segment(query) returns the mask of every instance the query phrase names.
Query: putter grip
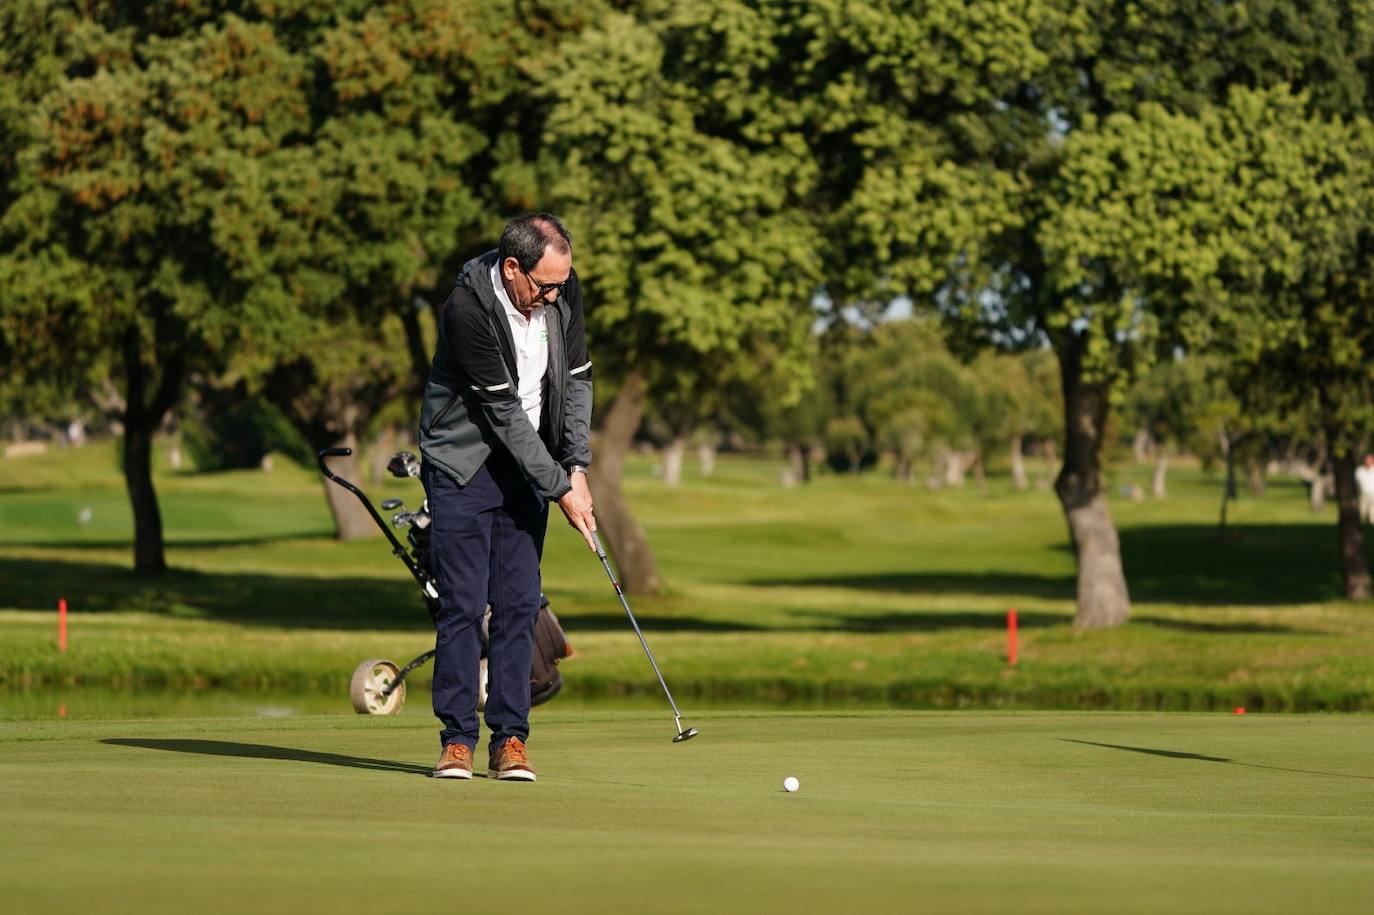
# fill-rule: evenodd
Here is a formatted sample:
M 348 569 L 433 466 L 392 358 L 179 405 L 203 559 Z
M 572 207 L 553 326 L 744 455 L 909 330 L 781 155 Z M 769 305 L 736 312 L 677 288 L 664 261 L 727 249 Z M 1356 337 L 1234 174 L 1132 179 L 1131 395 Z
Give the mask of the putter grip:
M 352 449 L 345 447 L 333 447 L 324 449 L 319 453 L 321 457 L 325 458 L 338 457 L 346 457 L 352 455 Z

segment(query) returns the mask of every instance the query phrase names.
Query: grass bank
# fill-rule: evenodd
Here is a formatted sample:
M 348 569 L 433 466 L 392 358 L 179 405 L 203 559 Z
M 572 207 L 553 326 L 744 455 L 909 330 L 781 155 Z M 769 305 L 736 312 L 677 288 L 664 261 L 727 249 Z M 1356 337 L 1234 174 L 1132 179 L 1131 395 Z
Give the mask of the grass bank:
M 1133 621 L 1112 631 L 1073 631 L 1073 562 L 1055 497 L 1041 488 L 1019 493 L 996 477 L 987 489 L 928 491 L 877 474 L 822 477 L 806 487 L 783 488 L 777 462 L 727 457 L 709 479 L 689 471 L 682 487 L 666 488 L 648 456 L 632 463 L 625 484 L 669 584 L 665 594 L 631 599 L 678 697 L 716 703 L 851 702 L 908 707 L 1009 707 L 1149 709 L 1354 710 L 1374 708 L 1374 607 L 1341 601 L 1333 517 L 1312 517 L 1300 486 L 1279 483 L 1232 506 L 1231 537 L 1217 538 L 1218 481 L 1194 468 L 1174 473 L 1167 500 L 1113 500 L 1134 602 Z M 43 457 L 0 461 L 0 688 L 14 690 L 62 685 L 339 691 L 357 661 L 378 655 L 404 661 L 428 647 L 429 624 L 412 586 L 381 541 L 334 543 L 316 473 L 279 460 L 271 473 L 157 474 L 174 571 L 152 582 L 128 573 L 130 525 L 126 499 L 109 448 L 94 446 Z M 651 695 L 657 687 L 599 565 L 555 519 L 545 562 L 545 586 L 578 654 L 564 665 L 568 696 L 587 698 Z M 55 604 L 61 596 L 73 607 L 70 651 L 55 651 Z M 1006 664 L 1004 619 L 1012 605 L 1021 619 L 1020 664 Z M 372 491 L 419 501 L 418 484 L 389 480 Z M 1143 468 L 1117 472 L 1111 492 L 1148 476 Z

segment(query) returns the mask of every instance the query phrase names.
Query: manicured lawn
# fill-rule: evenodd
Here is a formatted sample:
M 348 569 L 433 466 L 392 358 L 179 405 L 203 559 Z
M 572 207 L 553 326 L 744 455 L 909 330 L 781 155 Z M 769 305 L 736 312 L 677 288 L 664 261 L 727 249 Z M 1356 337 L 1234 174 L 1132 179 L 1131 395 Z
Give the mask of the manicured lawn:
M 0 879 L 7 911 L 37 913 L 466 911 L 579 912 L 1369 912 L 1374 893 L 1374 715 L 1264 716 L 1085 713 L 712 713 L 693 716 L 700 738 L 674 746 L 670 716 L 654 712 L 560 711 L 537 711 L 530 751 L 541 775 L 537 784 L 436 782 L 425 775 L 437 754 L 434 725 L 421 717 L 0 722 Z M 801 779 L 796 795 L 779 790 L 787 774 Z
M 1217 539 L 1218 479 L 1191 467 L 1172 474 L 1168 500 L 1120 498 L 1124 484 L 1147 480 L 1149 467 L 1120 469 L 1110 484 L 1135 606 L 1131 623 L 1109 632 L 1073 632 L 1074 567 L 1059 506 L 1046 489 L 1015 492 L 1005 478 L 993 477 L 988 489 L 930 491 L 877 473 L 820 477 L 808 486 L 783 488 L 778 461 L 726 456 L 708 480 L 689 467 L 684 485 L 670 490 L 656 475 L 652 456 L 631 462 L 626 485 L 669 586 L 664 594 L 631 599 L 675 692 L 710 704 L 859 703 L 906 707 L 1010 707 L 1301 710 L 1374 708 L 1374 606 L 1341 601 L 1333 514 L 1312 517 L 1300 486 L 1280 481 L 1232 506 L 1230 538 Z M 412 583 L 381 541 L 333 542 L 317 473 L 279 459 L 273 472 L 158 473 L 173 572 L 153 582 L 129 574 L 129 512 L 111 447 L 99 446 L 0 463 L 0 690 L 76 683 L 156 687 L 231 686 L 238 689 L 341 690 L 356 662 L 377 655 L 404 660 L 426 649 L 430 627 Z M 651 696 L 657 687 L 600 567 L 555 516 L 545 562 L 545 586 L 578 654 L 564 668 L 569 697 Z M 1004 620 L 1011 606 L 1020 611 L 1022 642 L 1018 668 L 1006 665 Z M 73 607 L 70 652 L 56 653 L 54 607 L 61 596 Z M 388 480 L 372 493 L 419 501 L 418 483 Z

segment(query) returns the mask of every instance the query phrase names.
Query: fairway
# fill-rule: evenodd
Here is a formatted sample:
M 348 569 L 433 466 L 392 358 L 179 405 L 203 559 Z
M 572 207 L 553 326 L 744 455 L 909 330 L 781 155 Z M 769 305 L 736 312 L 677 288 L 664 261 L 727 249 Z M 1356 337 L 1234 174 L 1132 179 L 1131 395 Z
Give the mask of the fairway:
M 1374 716 L 1262 716 L 1088 713 L 723 713 L 688 715 L 703 733 L 695 742 L 673 745 L 671 716 L 652 712 L 540 710 L 530 748 L 541 777 L 536 785 L 438 782 L 426 776 L 437 753 L 434 726 L 422 716 L 384 720 L 341 717 L 11 722 L 0 724 L 0 882 L 9 912 L 330 912 L 506 909 L 531 912 L 941 912 L 1370 911 L 1374 894 Z M 801 779 L 798 794 L 781 792 L 787 774 Z

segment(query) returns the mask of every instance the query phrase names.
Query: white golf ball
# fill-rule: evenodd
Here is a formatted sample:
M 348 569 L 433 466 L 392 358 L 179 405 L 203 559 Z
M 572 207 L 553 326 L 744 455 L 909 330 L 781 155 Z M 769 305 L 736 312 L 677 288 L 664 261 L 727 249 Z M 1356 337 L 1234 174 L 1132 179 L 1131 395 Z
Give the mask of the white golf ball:
M 787 793 L 796 792 L 799 788 L 799 782 L 796 777 L 788 776 L 783 781 L 783 788 Z

